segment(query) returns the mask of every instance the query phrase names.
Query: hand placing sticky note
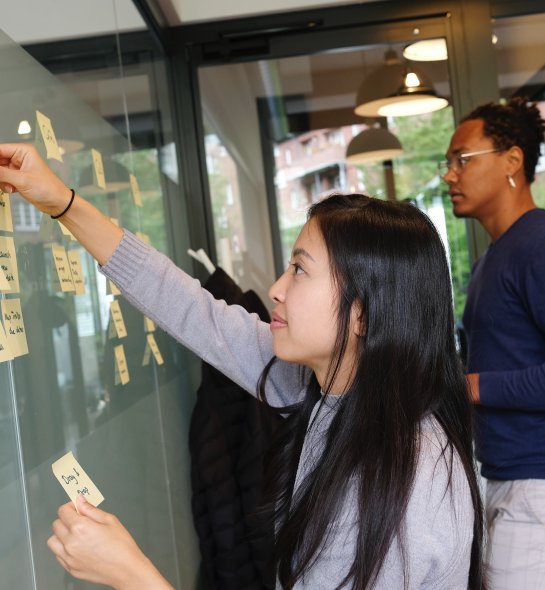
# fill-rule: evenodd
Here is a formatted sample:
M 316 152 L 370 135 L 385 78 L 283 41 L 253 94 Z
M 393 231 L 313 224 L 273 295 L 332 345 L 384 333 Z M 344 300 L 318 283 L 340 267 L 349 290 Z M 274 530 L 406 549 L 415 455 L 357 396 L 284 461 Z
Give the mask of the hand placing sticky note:
M 98 506 L 104 499 L 104 497 L 78 462 L 71 451 L 52 464 L 53 473 L 72 501 L 77 508 L 76 500 L 79 495 L 84 495 L 86 500 L 94 506 Z

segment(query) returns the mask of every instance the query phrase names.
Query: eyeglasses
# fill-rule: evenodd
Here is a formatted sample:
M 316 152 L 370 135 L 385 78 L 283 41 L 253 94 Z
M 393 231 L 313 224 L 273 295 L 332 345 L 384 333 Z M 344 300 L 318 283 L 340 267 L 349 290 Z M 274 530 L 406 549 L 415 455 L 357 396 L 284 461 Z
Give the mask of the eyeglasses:
M 503 150 L 496 148 L 492 148 L 490 149 L 482 150 L 453 155 L 455 156 L 451 159 L 438 162 L 438 168 L 440 176 L 444 177 L 450 169 L 459 174 L 465 169 L 468 163 L 473 157 L 498 152 Z

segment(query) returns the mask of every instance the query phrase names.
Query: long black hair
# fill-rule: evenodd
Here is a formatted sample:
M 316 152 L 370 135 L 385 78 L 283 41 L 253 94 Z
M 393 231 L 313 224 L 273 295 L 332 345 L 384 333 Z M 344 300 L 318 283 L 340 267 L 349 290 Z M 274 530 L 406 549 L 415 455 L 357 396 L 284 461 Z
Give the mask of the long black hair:
M 332 275 L 339 292 L 337 337 L 326 381 L 320 385 L 312 374 L 304 401 L 282 412 L 290 412 L 275 460 L 270 463 L 271 499 L 276 521 L 275 560 L 281 587 L 290 590 L 319 557 L 329 528 L 339 510 L 349 482 L 357 481 L 358 490 L 359 535 L 354 561 L 339 588 L 349 585 L 358 590 L 370 589 L 377 578 L 393 540 L 400 534 L 418 460 L 420 425 L 424 416 L 433 415 L 445 430 L 447 442 L 442 454 L 448 462 L 450 479 L 454 455 L 458 454 L 466 474 L 474 506 L 474 533 L 468 584 L 470 590 L 484 589 L 482 566 L 483 515 L 472 450 L 472 409 L 462 368 L 455 348 L 451 285 L 445 253 L 440 237 L 428 217 L 412 205 L 353 195 L 334 195 L 310 207 L 308 218 L 316 222 L 327 248 Z M 331 422 L 323 455 L 294 495 L 295 476 L 312 409 L 324 393 L 328 395 L 348 342 L 352 306 L 359 306 L 362 324 L 353 383 L 339 401 L 339 408 Z M 258 387 L 260 398 L 265 399 L 266 377 L 275 359 L 264 370 Z

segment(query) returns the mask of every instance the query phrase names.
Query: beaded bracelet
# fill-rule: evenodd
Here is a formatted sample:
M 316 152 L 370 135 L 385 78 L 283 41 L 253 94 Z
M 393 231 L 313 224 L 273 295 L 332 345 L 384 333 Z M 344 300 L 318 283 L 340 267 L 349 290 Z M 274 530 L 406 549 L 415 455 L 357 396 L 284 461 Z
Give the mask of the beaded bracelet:
M 70 189 L 71 193 L 71 197 L 69 202 L 66 208 L 59 214 L 54 216 L 52 214 L 51 218 L 53 219 L 57 219 L 63 216 L 70 208 L 71 207 L 75 197 L 75 190 L 71 188 Z

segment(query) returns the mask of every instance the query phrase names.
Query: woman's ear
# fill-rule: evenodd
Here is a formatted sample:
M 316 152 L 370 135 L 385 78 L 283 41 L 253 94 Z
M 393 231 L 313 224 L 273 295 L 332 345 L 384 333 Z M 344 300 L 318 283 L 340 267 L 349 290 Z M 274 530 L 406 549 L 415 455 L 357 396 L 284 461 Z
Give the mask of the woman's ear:
M 357 300 L 352 304 L 351 315 L 351 324 L 353 333 L 358 337 L 363 337 L 366 335 L 367 329 L 365 314 L 361 300 Z

